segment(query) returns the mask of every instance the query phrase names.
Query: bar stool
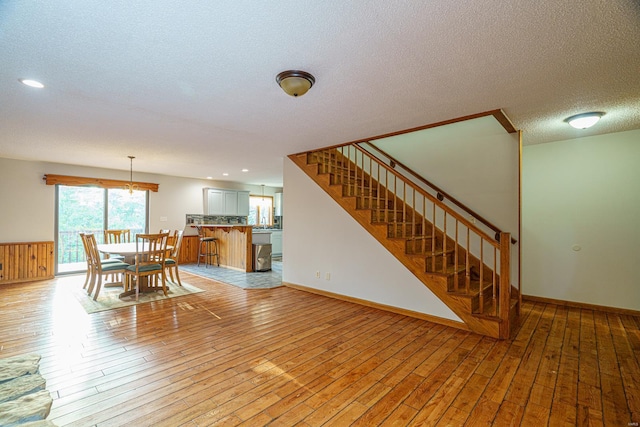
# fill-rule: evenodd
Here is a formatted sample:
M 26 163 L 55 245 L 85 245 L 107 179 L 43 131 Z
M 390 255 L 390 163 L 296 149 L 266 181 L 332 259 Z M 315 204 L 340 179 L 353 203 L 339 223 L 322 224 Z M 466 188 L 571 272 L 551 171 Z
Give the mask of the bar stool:
M 197 227 L 199 235 L 198 257 L 198 261 L 197 265 L 200 266 L 201 258 L 204 258 L 205 269 L 208 265 L 212 265 L 211 258 L 215 256 L 216 258 L 218 268 L 219 266 L 219 259 L 217 237 L 209 237 L 204 235 L 201 227 Z

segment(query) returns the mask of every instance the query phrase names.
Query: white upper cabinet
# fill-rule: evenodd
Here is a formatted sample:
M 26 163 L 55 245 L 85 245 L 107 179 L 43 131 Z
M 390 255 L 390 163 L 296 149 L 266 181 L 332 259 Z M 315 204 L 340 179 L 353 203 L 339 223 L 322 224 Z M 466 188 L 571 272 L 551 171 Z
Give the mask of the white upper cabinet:
M 225 201 L 223 191 L 221 190 L 210 188 L 204 188 L 203 191 L 204 208 L 203 213 L 206 215 L 223 215 L 225 208 Z
M 242 216 L 248 216 L 250 209 L 250 191 L 237 191 L 237 201 L 238 211 L 237 215 Z
M 238 195 L 237 191 L 224 191 L 224 215 L 238 215 Z
M 205 215 L 245 216 L 249 215 L 249 191 L 241 191 L 221 189 L 211 188 L 203 188 L 204 212 Z

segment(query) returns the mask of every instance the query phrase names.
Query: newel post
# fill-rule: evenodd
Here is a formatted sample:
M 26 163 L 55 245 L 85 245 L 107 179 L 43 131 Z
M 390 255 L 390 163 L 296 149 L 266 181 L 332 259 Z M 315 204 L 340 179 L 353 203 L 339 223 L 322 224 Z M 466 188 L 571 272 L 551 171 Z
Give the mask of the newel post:
M 510 335 L 510 300 L 511 294 L 510 271 L 510 260 L 511 240 L 510 233 L 501 232 L 500 235 L 500 277 L 499 300 L 499 316 L 501 320 L 500 331 L 500 339 L 508 339 Z

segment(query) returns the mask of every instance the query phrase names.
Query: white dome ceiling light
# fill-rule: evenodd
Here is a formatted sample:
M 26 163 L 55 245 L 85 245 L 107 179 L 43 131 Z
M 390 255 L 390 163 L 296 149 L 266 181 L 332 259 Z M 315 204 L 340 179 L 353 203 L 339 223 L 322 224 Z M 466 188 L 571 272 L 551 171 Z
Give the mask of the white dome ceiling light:
M 590 112 L 571 116 L 564 120 L 573 127 L 577 129 L 586 129 L 591 127 L 596 124 L 605 113 L 601 112 Z
M 37 88 L 44 88 L 44 84 L 38 81 L 30 79 L 19 79 L 20 82 L 25 85 L 30 87 Z

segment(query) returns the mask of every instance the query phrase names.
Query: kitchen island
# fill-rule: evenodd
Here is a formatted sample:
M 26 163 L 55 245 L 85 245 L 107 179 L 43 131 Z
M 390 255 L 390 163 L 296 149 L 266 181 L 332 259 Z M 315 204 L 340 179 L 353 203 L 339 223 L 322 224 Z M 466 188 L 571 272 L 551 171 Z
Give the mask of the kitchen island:
M 190 226 L 196 228 L 201 227 L 203 234 L 208 237 L 214 237 L 218 239 L 218 245 L 219 261 L 220 267 L 228 268 L 241 271 L 249 272 L 253 272 L 252 255 L 252 244 L 253 242 L 251 225 L 222 224 L 194 224 Z

